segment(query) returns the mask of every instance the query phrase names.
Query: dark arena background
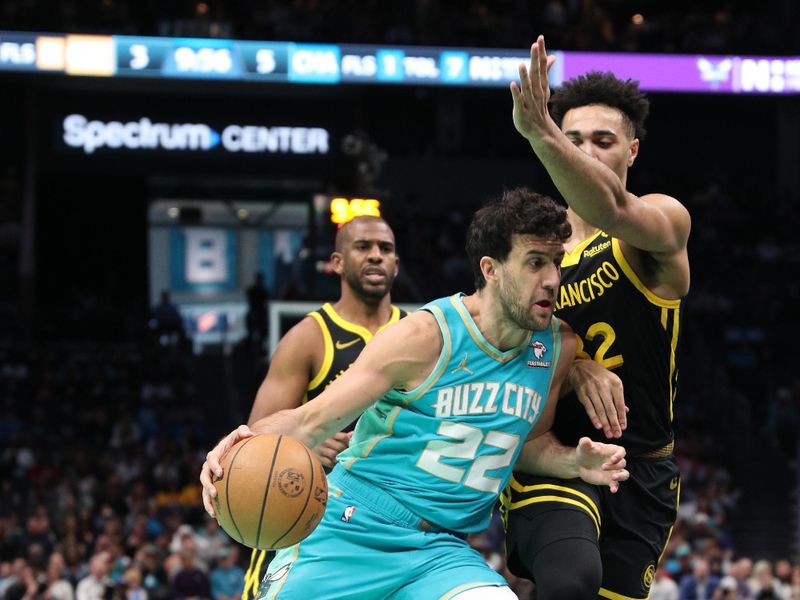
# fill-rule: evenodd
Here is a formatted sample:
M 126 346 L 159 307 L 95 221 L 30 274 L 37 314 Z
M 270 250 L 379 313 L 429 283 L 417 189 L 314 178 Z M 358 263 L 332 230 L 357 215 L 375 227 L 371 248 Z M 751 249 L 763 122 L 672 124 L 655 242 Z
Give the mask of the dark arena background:
M 648 134 L 627 186 L 636 194 L 659 190 L 681 200 L 692 216 L 692 282 L 684 319 L 679 401 L 675 404 L 676 443 L 682 474 L 679 518 L 655 579 L 680 581 L 706 564 L 713 575 L 751 580 L 751 598 L 800 599 L 800 515 L 798 467 L 800 388 L 798 361 L 800 278 L 800 11 L 792 0 L 660 3 L 625 0 L 338 2 L 176 2 L 4 0 L 0 9 L 0 598 L 72 599 L 81 581 L 96 575 L 105 587 L 77 594 L 77 598 L 234 598 L 250 551 L 238 548 L 203 511 L 197 475 L 207 450 L 234 426 L 245 420 L 277 339 L 306 312 L 338 296 L 339 281 L 328 265 L 337 220 L 378 208 L 395 230 L 402 265 L 392 301 L 409 307 L 474 286 L 464 251 L 464 233 L 473 208 L 504 190 L 524 184 L 558 197 L 549 177 L 512 124 L 509 84 L 539 32 L 558 57 L 554 83 L 588 69 L 609 70 L 641 81 L 651 100 Z M 470 540 L 497 570 L 505 570 L 501 532 L 495 526 Z M 269 295 L 267 305 L 249 303 L 247 291 L 260 271 Z M 536 597 L 528 582 L 508 577 L 520 598 Z M 251 324 L 266 317 L 267 333 Z

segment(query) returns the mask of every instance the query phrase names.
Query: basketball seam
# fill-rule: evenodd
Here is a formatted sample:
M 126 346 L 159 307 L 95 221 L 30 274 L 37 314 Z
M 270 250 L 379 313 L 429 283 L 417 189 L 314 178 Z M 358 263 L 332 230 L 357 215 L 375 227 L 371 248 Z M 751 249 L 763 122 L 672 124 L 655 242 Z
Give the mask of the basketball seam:
M 229 486 L 232 474 L 233 473 L 232 468 L 238 454 L 253 438 L 251 437 L 242 444 L 232 458 L 228 467 L 229 472 L 226 481 L 226 502 L 231 521 L 238 535 L 239 535 L 240 543 L 245 544 L 243 535 L 237 525 L 234 517 L 230 502 Z
M 305 503 L 295 520 L 287 530 L 278 538 L 272 544 L 273 547 L 290 533 L 298 523 L 305 512 L 313 493 L 314 479 L 315 473 L 314 464 L 308 449 L 304 446 L 303 448 L 306 452 L 309 461 L 311 477 L 309 489 L 309 493 L 307 495 Z
M 259 547 L 260 534 L 263 522 L 264 512 L 267 502 L 271 480 L 274 469 L 275 463 L 277 460 L 280 446 L 283 436 L 279 434 L 273 453 L 273 457 L 266 483 L 259 519 L 254 545 L 255 547 Z

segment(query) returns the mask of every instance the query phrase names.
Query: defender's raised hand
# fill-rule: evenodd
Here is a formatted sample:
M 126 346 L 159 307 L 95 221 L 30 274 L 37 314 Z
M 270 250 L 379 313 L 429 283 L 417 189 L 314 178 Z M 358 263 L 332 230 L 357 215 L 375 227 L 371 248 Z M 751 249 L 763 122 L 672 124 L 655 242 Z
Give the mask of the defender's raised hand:
M 538 137 L 544 134 L 550 126 L 558 130 L 549 115 L 547 105 L 550 95 L 548 72 L 555 61 L 555 56 L 547 56 L 544 38 L 541 34 L 531 47 L 529 67 L 521 63 L 519 68 L 520 80 L 519 87 L 516 82 L 511 82 L 510 86 L 513 102 L 513 120 L 516 128 L 525 138 Z

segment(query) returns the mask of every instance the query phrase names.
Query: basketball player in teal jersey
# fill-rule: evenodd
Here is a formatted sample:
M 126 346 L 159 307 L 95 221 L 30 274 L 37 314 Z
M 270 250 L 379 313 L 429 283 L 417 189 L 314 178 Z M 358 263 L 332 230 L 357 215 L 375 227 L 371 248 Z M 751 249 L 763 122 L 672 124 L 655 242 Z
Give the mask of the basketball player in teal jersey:
M 522 471 L 582 479 L 615 490 L 627 476 L 623 448 L 583 439 L 572 449 L 561 445 L 548 432 L 561 382 L 573 361 L 577 344 L 571 331 L 552 315 L 559 287 L 563 242 L 571 234 L 565 211 L 548 198 L 522 189 L 509 192 L 475 213 L 467 235 L 467 250 L 475 275 L 477 291 L 468 297 L 461 294 L 435 301 L 376 335 L 352 366 L 313 402 L 231 432 L 209 453 L 201 473 L 205 509 L 213 515 L 213 474 L 220 475 L 219 459 L 239 440 L 260 431 L 290 434 L 311 447 L 361 414 L 348 449 L 337 456 L 338 464 L 330 475 L 327 512 L 318 528 L 301 544 L 278 552 L 259 591 L 259 598 L 380 600 L 469 599 L 496 600 L 516 598 L 506 583 L 465 540 L 467 534 L 486 529 L 499 492 L 509 479 L 513 464 Z
M 315 398 L 353 363 L 367 342 L 380 330 L 407 314 L 391 303 L 390 291 L 399 268 L 393 231 L 383 218 L 364 216 L 349 221 L 338 230 L 331 259 L 333 269 L 341 278 L 341 296 L 335 304 L 326 303 L 319 309 L 310 313 L 282 337 L 271 359 L 268 372 L 257 393 L 248 422 L 252 424 L 277 411 L 298 407 Z M 242 600 L 253 600 L 265 572 L 267 552 L 254 549 L 246 572 Z M 347 447 L 352 428 L 351 424 L 316 446 L 315 450 L 326 469 L 334 466 L 336 455 Z
M 689 213 L 676 199 L 658 192 L 637 197 L 626 190 L 628 170 L 637 158 L 649 104 L 635 82 L 618 80 L 612 73 L 591 73 L 566 81 L 552 96 L 553 119 L 548 111 L 548 69 L 554 60 L 546 55 L 543 36 L 531 48 L 530 68 L 520 67 L 521 87 L 512 84 L 514 125 L 530 144 L 566 201 L 573 234 L 567 242 L 556 314 L 578 333 L 578 360 L 569 380 L 579 395 L 561 398 L 552 429 L 560 442 L 568 445 L 586 435 L 598 440 L 613 436 L 626 450 L 630 479 L 613 498 L 603 489 L 578 480 L 564 481 L 515 473 L 503 503 L 508 512 L 507 548 L 509 566 L 514 573 L 535 580 L 539 598 L 578 600 L 600 597 L 618 600 L 645 599 L 677 514 L 679 471 L 674 457 L 673 406 L 677 384 L 679 337 L 683 297 L 688 293 L 690 278 L 687 245 L 690 229 Z M 592 391 L 592 373 L 601 365 L 616 373 L 624 385 L 624 400 L 631 412 L 617 411 Z M 586 411 L 611 415 L 608 423 L 587 419 Z

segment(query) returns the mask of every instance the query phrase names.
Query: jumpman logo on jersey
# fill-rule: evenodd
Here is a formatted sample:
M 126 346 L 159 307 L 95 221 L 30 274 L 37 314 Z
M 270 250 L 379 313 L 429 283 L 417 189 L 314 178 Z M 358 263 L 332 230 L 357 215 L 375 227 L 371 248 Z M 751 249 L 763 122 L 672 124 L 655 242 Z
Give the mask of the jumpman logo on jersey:
M 459 364 L 458 367 L 451 371 L 451 374 L 454 374 L 458 372 L 463 370 L 469 374 L 474 374 L 473 371 L 466 366 L 468 358 L 468 353 L 465 352 L 465 354 L 463 358 Z

